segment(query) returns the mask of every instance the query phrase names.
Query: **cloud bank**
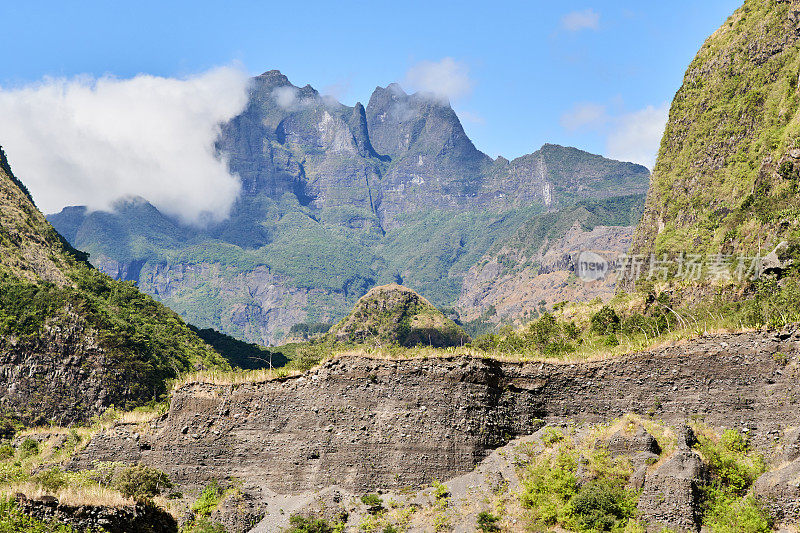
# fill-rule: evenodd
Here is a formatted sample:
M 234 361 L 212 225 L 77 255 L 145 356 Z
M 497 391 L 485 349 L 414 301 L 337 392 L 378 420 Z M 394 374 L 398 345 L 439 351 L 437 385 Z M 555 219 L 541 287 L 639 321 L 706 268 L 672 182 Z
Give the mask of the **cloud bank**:
M 560 123 L 565 129 L 572 132 L 587 128 L 594 129 L 599 127 L 606 123 L 608 119 L 606 106 L 592 103 L 583 103 L 575 105 L 570 111 L 565 113 L 561 116 Z
M 571 12 L 562 17 L 561 22 L 562 28 L 571 32 L 577 32 L 586 29 L 598 29 L 599 27 L 600 15 L 592 9 L 588 9 L 584 10 Z
M 437 62 L 423 61 L 412 66 L 407 72 L 403 83 L 415 91 L 431 93 L 442 99 L 452 100 L 465 96 L 471 92 L 473 83 L 469 75 L 469 68 L 463 63 L 457 61 L 450 57 L 446 57 Z
M 637 111 L 612 114 L 606 105 L 591 103 L 582 103 L 576 105 L 561 116 L 560 123 L 563 128 L 571 133 L 586 131 L 596 132 L 604 136 L 606 146 L 605 155 L 613 159 L 635 162 L 646 166 L 651 169 L 654 167 L 661 140 L 668 118 L 669 105 L 665 103 L 658 107 L 650 105 Z
M 660 144 L 668 118 L 668 104 L 664 104 L 658 107 L 648 106 L 643 109 L 617 117 L 615 126 L 608 136 L 606 142 L 608 157 L 620 160 L 637 162 L 653 170 Z
M 248 75 L 238 68 L 220 67 L 186 79 L 179 79 L 140 75 L 130 79 L 80 77 L 69 79 L 45 79 L 40 83 L 13 89 L 0 88 L 0 143 L 5 149 L 16 174 L 30 189 L 41 210 L 51 214 L 68 205 L 86 205 L 91 209 L 110 209 L 117 199 L 140 196 L 148 200 L 160 210 L 193 225 L 225 218 L 240 191 L 240 180 L 228 172 L 226 162 L 215 157 L 214 142 L 219 132 L 219 125 L 241 112 L 247 101 Z

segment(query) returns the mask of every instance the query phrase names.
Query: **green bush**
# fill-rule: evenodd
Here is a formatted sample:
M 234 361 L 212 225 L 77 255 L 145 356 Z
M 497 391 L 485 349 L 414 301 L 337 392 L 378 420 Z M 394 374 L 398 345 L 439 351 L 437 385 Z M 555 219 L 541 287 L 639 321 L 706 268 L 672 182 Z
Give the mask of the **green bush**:
M 51 493 L 55 493 L 62 488 L 67 485 L 68 479 L 66 474 L 58 467 L 55 466 L 37 474 L 33 478 L 34 481 L 47 491 Z
M 343 524 L 339 523 L 333 524 L 326 520 L 317 518 L 308 518 L 298 515 L 294 515 L 290 517 L 290 526 L 285 533 L 339 533 L 342 529 Z
M 605 480 L 594 480 L 582 486 L 566 506 L 564 523 L 568 528 L 578 531 L 609 531 L 622 529 L 626 522 L 635 515 L 636 507 L 636 498 L 634 494 L 624 489 L 620 484 Z
M 204 517 L 197 517 L 181 529 L 181 533 L 227 533 L 226 528 L 221 524 L 217 522 L 214 522 Z
M 574 531 L 590 532 L 605 531 L 621 531 L 630 525 L 636 509 L 637 493 L 624 488 L 630 473 L 630 463 L 624 459 L 614 459 L 606 452 L 599 450 L 589 453 L 575 449 L 568 439 L 549 449 L 532 448 L 533 452 L 530 460 L 523 464 L 520 502 L 527 510 L 530 529 L 535 531 L 544 530 L 558 526 Z M 594 478 L 581 486 L 578 482 L 577 469 L 579 461 L 585 466 L 586 472 Z
M 710 472 L 716 485 L 735 495 L 743 495 L 759 475 L 766 471 L 766 466 L 761 456 L 753 456 L 749 454 L 749 445 L 745 437 L 736 430 L 729 429 L 723 433 L 718 443 L 703 435 L 699 435 L 697 448 L 702 453 L 709 465 Z
M 773 521 L 767 507 L 750 495 L 741 499 L 722 490 L 706 493 L 711 503 L 704 514 L 703 525 L 714 533 L 767 533 L 773 531 Z
M 219 485 L 215 479 L 204 489 L 200 496 L 191 507 L 191 510 L 201 517 L 207 517 L 215 510 L 223 498 L 224 494 L 224 490 Z
M 599 311 L 591 316 L 591 328 L 593 332 L 599 335 L 609 335 L 617 333 L 621 327 L 621 321 L 615 310 L 611 307 L 606 305 L 602 307 Z
M 725 430 L 717 442 L 706 435 L 699 434 L 697 448 L 708 462 L 711 478 L 703 488 L 704 503 L 703 510 L 703 523 L 716 533 L 759 533 L 771 531 L 772 520 L 766 507 L 747 493 L 752 484 L 766 469 L 766 465 L 760 456 L 752 452 L 745 436 L 735 430 Z
M 551 427 L 546 427 L 543 431 L 541 439 L 544 444 L 549 447 L 555 444 L 564 440 L 564 435 L 559 429 Z
M 38 442 L 31 438 L 27 438 L 19 445 L 19 455 L 20 459 L 25 459 L 39 454 L 40 452 L 39 446 Z
M 374 514 L 380 511 L 383 507 L 383 500 L 376 494 L 366 494 L 361 497 L 361 502 L 369 508 L 369 512 Z
M 441 501 L 447 498 L 449 498 L 450 494 L 449 490 L 446 485 L 438 481 L 434 480 L 432 484 L 434 491 L 434 496 L 437 501 Z
M 477 521 L 477 529 L 483 533 L 494 533 L 502 531 L 497 524 L 501 518 L 486 511 L 483 511 L 478 514 Z
M 166 474 L 159 470 L 143 465 L 135 465 L 124 468 L 115 478 L 113 482 L 114 487 L 127 497 L 133 498 L 138 501 L 145 501 L 161 494 L 164 489 L 172 488 L 172 484 Z
M 14 454 L 14 448 L 8 443 L 0 445 L 0 461 L 5 460 L 11 458 Z

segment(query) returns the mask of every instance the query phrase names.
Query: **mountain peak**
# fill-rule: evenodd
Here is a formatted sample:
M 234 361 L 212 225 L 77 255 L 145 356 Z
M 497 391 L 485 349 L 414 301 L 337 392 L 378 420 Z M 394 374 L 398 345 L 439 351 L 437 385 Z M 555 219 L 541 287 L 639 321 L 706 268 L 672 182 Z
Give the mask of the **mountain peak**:
M 274 88 L 284 86 L 294 86 L 285 75 L 278 70 L 274 69 L 265 72 L 260 75 L 255 77 L 256 81 L 264 85 Z

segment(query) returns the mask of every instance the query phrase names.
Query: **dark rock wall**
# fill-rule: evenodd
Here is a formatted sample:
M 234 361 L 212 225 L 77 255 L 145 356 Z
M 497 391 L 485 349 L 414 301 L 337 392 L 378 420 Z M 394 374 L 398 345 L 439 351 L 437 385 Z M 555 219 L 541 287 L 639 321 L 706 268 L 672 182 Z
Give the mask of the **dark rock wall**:
M 248 488 L 261 487 L 280 493 L 297 492 L 335 484 L 356 492 L 423 484 L 468 472 L 490 451 L 516 436 L 532 433 L 544 418 L 548 423 L 568 420 L 598 422 L 632 412 L 678 424 L 695 415 L 718 427 L 747 428 L 754 444 L 767 451 L 782 430 L 799 422 L 796 403 L 800 390 L 795 374 L 799 333 L 738 333 L 705 337 L 683 345 L 652 350 L 622 359 L 575 364 L 515 363 L 464 357 L 393 361 L 352 358 L 335 359 L 300 377 L 231 386 L 191 384 L 175 392 L 169 413 L 140 435 L 122 425 L 96 437 L 71 467 L 89 467 L 94 460 L 140 461 L 166 471 L 177 483 L 200 488 L 208 479 L 239 477 Z

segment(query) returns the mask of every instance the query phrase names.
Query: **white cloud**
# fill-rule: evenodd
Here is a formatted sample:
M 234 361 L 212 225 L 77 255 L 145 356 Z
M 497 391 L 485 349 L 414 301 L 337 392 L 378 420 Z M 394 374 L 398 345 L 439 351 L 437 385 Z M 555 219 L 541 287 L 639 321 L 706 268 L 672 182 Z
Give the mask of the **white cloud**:
M 568 31 L 575 32 L 587 29 L 598 29 L 599 25 L 600 15 L 592 9 L 587 9 L 579 11 L 574 11 L 567 14 L 561 19 L 562 28 Z
M 560 125 L 569 131 L 576 131 L 582 129 L 595 129 L 604 125 L 608 119 L 606 106 L 592 103 L 581 103 L 575 105 L 571 110 L 563 114 L 560 119 Z
M 450 99 L 456 99 L 470 93 L 474 84 L 469 76 L 469 71 L 465 64 L 457 61 L 450 57 L 446 57 L 437 62 L 423 61 L 411 67 L 406 74 L 404 84 L 416 91 L 431 93 L 441 98 Z
M 667 121 L 669 109 L 667 103 L 657 107 L 649 106 L 637 111 L 623 115 L 617 118 L 613 129 L 609 134 L 606 141 L 608 157 L 619 160 L 636 162 L 644 165 L 651 169 L 654 167 L 657 154 Z
M 144 197 L 162 211 L 192 223 L 225 218 L 240 189 L 240 180 L 228 172 L 226 162 L 215 158 L 214 145 L 220 125 L 240 112 L 246 103 L 248 76 L 239 68 L 221 67 L 183 80 L 142 75 L 130 79 L 102 78 L 45 79 L 40 83 L 13 89 L 0 89 L 0 143 L 5 148 L 17 176 L 28 186 L 41 209 L 50 214 L 67 205 L 86 205 L 91 209 L 109 209 L 117 199 L 135 196 Z
M 293 108 L 297 101 L 299 91 L 296 87 L 290 86 L 281 86 L 276 88 L 272 91 L 272 95 L 276 102 L 281 108 L 288 109 Z

